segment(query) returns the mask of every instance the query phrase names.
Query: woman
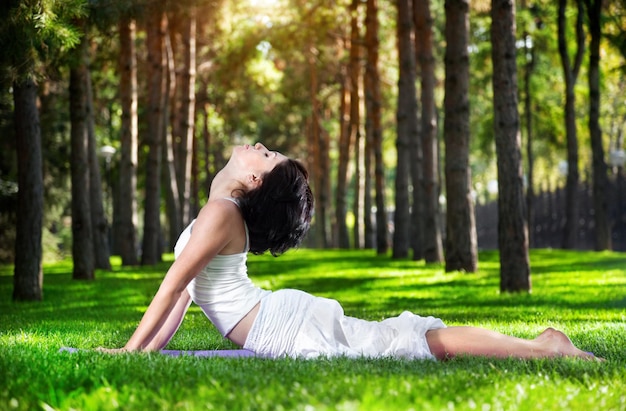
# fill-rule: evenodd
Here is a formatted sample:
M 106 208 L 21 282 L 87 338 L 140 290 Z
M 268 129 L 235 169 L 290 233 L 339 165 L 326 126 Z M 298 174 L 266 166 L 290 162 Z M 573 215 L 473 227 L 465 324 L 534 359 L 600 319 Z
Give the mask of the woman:
M 192 300 L 199 305 L 221 334 L 235 343 L 262 356 L 273 357 L 289 356 L 306 358 L 336 355 L 378 357 L 385 356 L 446 359 L 459 355 L 529 358 L 566 356 L 588 358 L 594 357 L 576 348 L 563 333 L 549 328 L 533 340 L 521 339 L 474 327 L 447 327 L 438 319 L 431 317 L 424 318 L 405 311 L 397 317 L 375 322 L 345 316 L 338 302 L 294 290 L 267 291 L 256 287 L 247 277 L 246 252 L 261 253 L 269 250 L 275 256 L 299 244 L 308 230 L 313 212 L 313 198 L 308 184 L 306 171 L 299 163 L 259 144 L 235 147 L 228 163 L 214 178 L 208 201 L 197 217 L 182 234 L 175 248 L 176 260 L 170 268 L 135 332 L 122 349 L 101 349 L 106 352 L 160 350 L 168 343 L 178 328 Z

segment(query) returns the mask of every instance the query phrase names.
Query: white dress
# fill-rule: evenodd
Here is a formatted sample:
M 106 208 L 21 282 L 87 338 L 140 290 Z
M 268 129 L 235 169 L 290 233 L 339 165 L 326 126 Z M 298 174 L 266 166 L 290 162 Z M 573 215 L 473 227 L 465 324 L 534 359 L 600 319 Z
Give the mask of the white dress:
M 216 256 L 187 287 L 194 302 L 199 306 L 224 337 L 260 300 L 260 308 L 243 347 L 261 356 L 275 358 L 279 357 L 312 358 L 321 356 L 376 357 L 394 357 L 422 359 L 434 359 L 425 337 L 426 331 L 446 327 L 441 320 L 433 317 L 421 317 L 406 311 L 395 317 L 379 321 L 368 321 L 344 315 L 342 306 L 335 300 L 313 296 L 303 291 L 288 289 L 273 292 L 259 288 L 252 283 L 247 274 L 247 252 L 242 252 L 234 255 Z M 189 240 L 193 225 L 193 221 L 181 235 L 175 247 L 175 256 L 179 255 Z
M 276 291 L 262 299 L 259 312 L 246 341 L 244 347 L 262 356 L 274 358 L 278 357 L 311 358 L 326 356 L 369 357 L 373 358 L 388 357 L 416 359 L 435 359 L 427 343 L 425 335 L 428 330 L 446 327 L 440 319 L 432 317 L 422 317 L 406 311 L 397 316 L 380 321 L 368 321 L 344 315 L 341 305 L 335 300 L 314 296 L 299 290 L 285 289 Z

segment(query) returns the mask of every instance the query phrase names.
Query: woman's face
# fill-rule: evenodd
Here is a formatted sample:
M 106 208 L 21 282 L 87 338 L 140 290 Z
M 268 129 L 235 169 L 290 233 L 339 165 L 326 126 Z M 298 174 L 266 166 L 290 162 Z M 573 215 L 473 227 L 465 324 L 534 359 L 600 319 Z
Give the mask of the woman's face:
M 253 146 L 247 144 L 235 147 L 233 151 L 233 157 L 236 158 L 240 166 L 244 167 L 260 175 L 262 175 L 270 171 L 278 164 L 288 159 L 286 156 L 276 151 L 269 151 L 262 143 L 257 143 Z

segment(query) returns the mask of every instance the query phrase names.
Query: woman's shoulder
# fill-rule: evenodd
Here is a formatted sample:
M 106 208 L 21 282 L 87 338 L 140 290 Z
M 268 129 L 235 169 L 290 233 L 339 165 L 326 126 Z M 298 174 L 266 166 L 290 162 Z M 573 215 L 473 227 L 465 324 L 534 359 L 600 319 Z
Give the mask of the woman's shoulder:
M 236 203 L 222 198 L 210 199 L 202 208 L 194 224 L 194 234 L 209 241 L 220 240 L 224 242 L 224 249 L 219 253 L 226 253 L 241 252 L 245 247 L 247 243 L 245 224 L 239 208 Z
M 212 199 L 210 198 L 200 211 L 198 215 L 198 219 L 206 220 L 207 219 L 217 220 L 230 219 L 235 219 L 239 220 L 242 219 L 236 199 L 223 197 Z

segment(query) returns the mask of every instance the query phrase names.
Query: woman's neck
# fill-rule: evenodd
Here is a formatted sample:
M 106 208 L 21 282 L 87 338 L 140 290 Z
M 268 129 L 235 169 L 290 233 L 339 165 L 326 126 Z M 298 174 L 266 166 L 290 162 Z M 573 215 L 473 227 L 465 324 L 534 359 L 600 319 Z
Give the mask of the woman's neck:
M 244 184 L 239 181 L 236 177 L 230 173 L 225 169 L 221 169 L 215 176 L 211 184 L 209 195 L 209 200 L 214 199 L 228 197 L 236 197 L 239 191 L 244 189 Z

